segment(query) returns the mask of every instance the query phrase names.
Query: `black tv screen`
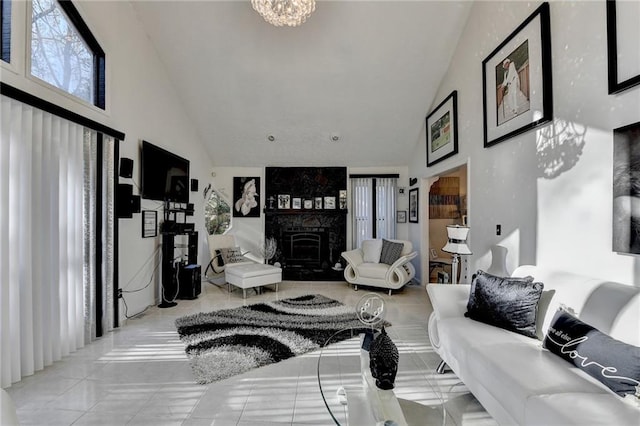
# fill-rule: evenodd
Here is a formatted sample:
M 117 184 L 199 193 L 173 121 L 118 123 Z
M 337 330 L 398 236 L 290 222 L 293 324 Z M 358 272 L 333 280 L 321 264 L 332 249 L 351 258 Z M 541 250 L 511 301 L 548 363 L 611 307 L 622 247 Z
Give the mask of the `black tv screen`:
M 183 203 L 188 203 L 189 199 L 189 161 L 179 156 L 143 140 L 141 154 L 141 194 L 142 198 L 155 200 L 168 201 Z

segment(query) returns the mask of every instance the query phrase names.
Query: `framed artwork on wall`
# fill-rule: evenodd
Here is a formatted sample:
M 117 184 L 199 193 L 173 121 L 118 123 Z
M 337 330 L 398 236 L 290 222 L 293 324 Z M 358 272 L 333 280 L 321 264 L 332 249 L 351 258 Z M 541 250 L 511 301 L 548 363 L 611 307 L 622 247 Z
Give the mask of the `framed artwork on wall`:
M 640 19 L 640 1 L 626 1 L 606 0 L 607 12 L 608 83 L 608 94 L 614 94 L 618 93 L 640 84 L 640 39 L 637 32 Z M 623 34 L 634 34 L 637 36 L 627 37 Z
M 334 196 L 325 196 L 324 199 L 324 208 L 327 209 L 336 209 L 336 197 Z
M 404 210 L 398 210 L 396 214 L 396 222 L 399 223 L 406 223 L 407 221 L 407 212 Z
M 482 62 L 483 94 L 484 148 L 490 147 L 507 139 L 544 125 L 553 119 L 553 104 L 551 58 L 551 41 L 549 3 L 545 2 L 539 7 Z
M 413 188 L 415 189 L 410 189 L 409 194 L 409 222 L 418 223 L 419 207 L 419 197 L 418 188 Z
M 614 252 L 630 254 L 640 254 L 640 209 L 640 122 L 613 130 L 613 135 L 613 219 L 612 230 L 613 240 L 612 244 Z
M 279 194 L 277 198 L 278 198 L 278 209 L 290 209 L 291 207 L 291 196 L 287 194 Z
M 457 92 L 455 90 L 440 103 L 426 118 L 426 148 L 427 168 L 458 153 L 457 109 Z
M 260 201 L 258 191 L 260 187 L 260 177 L 234 177 L 234 187 L 233 185 L 234 194 L 233 217 L 260 217 Z
M 317 209 L 323 209 L 323 198 L 321 197 L 315 197 L 314 202 L 314 208 Z
M 292 208 L 295 209 L 301 209 L 302 207 L 302 199 L 299 197 L 293 197 L 292 200 Z
M 146 238 L 155 237 L 158 235 L 157 228 L 157 211 L 144 210 L 146 211 L 142 211 L 142 238 Z

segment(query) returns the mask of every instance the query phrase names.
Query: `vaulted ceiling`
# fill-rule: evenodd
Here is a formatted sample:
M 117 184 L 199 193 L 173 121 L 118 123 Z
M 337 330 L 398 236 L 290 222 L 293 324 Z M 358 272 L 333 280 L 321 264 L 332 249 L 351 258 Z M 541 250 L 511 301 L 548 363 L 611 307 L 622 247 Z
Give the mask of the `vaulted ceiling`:
M 424 143 L 424 120 L 435 101 L 434 97 L 454 51 L 472 5 L 469 1 L 319 1 L 312 16 L 301 27 L 275 27 L 265 22 L 252 8 L 250 1 L 175 1 L 132 1 L 133 6 L 179 93 L 179 99 L 218 166 L 313 165 L 387 166 L 406 165 L 417 144 Z

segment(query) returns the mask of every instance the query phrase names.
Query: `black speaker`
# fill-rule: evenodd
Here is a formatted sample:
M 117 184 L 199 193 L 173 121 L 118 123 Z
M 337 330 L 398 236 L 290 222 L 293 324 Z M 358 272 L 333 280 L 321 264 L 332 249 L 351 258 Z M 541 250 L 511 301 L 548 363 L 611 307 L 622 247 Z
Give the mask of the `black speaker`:
M 198 179 L 191 179 L 191 191 L 194 192 L 198 191 Z
M 123 184 L 119 183 L 117 186 L 116 195 L 116 217 L 121 218 L 132 218 L 133 211 L 132 207 L 132 199 L 133 197 L 132 192 L 133 186 L 130 184 Z
M 133 186 L 130 184 L 119 184 L 117 185 L 116 196 L 116 217 L 121 218 L 132 218 L 134 213 L 140 213 L 141 207 L 141 200 L 139 195 L 133 195 L 132 192 Z
M 133 165 L 133 160 L 128 158 L 120 158 L 120 162 L 119 175 L 121 177 L 127 178 L 131 178 L 132 177 Z
M 179 269 L 178 274 L 179 286 L 178 299 L 196 299 L 201 292 L 201 269 L 200 265 L 195 265 L 191 264 Z

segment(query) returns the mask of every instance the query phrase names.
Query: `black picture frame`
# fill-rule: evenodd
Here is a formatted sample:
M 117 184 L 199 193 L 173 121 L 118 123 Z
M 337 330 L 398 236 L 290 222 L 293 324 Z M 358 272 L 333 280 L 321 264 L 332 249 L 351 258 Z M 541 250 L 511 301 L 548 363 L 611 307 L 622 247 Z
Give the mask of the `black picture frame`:
M 613 208 L 612 215 L 612 251 L 624 254 L 640 255 L 640 222 L 633 206 L 640 203 L 640 197 L 636 196 L 637 177 L 640 172 L 640 121 L 613 130 L 613 171 L 612 204 Z
M 144 210 L 142 213 L 141 228 L 142 234 L 142 238 L 149 238 L 158 236 L 157 217 L 157 211 L 148 210 Z
M 549 2 L 544 2 L 498 46 L 482 61 L 483 96 L 484 147 L 488 148 L 515 136 L 545 125 L 553 120 L 553 104 L 550 11 Z M 502 83 L 498 83 L 498 77 L 502 71 Z
M 432 166 L 458 153 L 458 135 L 457 104 L 457 90 L 455 90 L 445 98 L 425 119 L 426 127 L 426 157 L 427 167 Z
M 413 188 L 415 189 L 410 189 L 409 194 L 409 222 L 414 223 L 419 223 L 419 195 L 418 188 Z
M 233 212 L 233 217 L 246 218 L 253 218 L 260 217 L 260 177 L 233 177 L 233 188 L 234 194 L 232 210 Z
M 636 38 L 626 38 L 623 40 L 618 39 L 618 29 L 623 33 L 631 25 L 630 21 L 637 24 L 640 19 L 640 12 L 635 8 L 640 9 L 637 2 L 618 2 L 615 0 L 607 0 L 606 5 L 607 35 L 608 69 L 608 94 L 616 94 L 622 92 L 630 88 L 640 84 L 640 65 L 634 69 L 634 58 L 636 62 L 640 56 L 640 39 Z M 621 43 L 626 46 L 623 52 L 619 52 L 619 48 Z M 619 11 L 618 6 L 622 6 L 625 10 Z M 631 62 L 627 59 L 632 55 Z M 620 56 L 619 53 L 625 53 Z

